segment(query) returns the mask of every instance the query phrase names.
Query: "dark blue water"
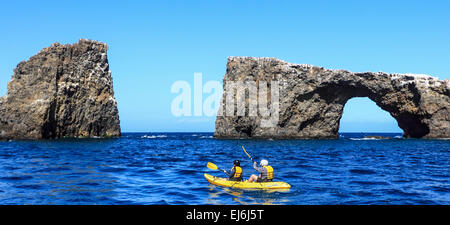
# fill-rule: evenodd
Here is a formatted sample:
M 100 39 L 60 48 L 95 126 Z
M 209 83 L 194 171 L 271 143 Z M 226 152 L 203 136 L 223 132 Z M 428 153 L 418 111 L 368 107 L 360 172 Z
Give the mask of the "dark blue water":
M 431 140 L 401 139 L 399 134 L 381 134 L 392 136 L 390 140 L 366 140 L 362 137 L 368 134 L 341 134 L 340 140 L 300 140 L 290 141 L 236 140 L 214 140 L 211 133 L 125 133 L 122 138 L 104 139 L 71 139 L 52 141 L 18 141 L 0 142 L 0 204 L 450 204 L 450 140 Z M 234 159 L 241 159 L 246 179 L 255 172 L 242 150 L 241 145 L 256 159 L 266 158 L 275 169 L 276 179 L 291 183 L 292 189 L 286 192 L 273 192 L 224 188 L 211 185 L 202 177 L 205 172 L 219 176 L 223 173 L 206 169 L 207 162 L 212 162 L 223 168 L 230 168 Z

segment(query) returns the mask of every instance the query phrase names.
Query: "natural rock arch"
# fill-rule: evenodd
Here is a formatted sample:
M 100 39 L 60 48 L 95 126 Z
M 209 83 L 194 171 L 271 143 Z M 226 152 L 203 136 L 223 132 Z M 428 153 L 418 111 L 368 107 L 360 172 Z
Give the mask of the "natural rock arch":
M 338 138 L 339 123 L 345 103 L 353 97 L 367 97 L 373 101 L 382 109 L 390 113 L 397 121 L 399 126 L 404 132 L 404 136 L 416 138 L 450 138 L 450 80 L 443 81 L 427 75 L 399 74 L 391 74 L 380 72 L 366 72 L 356 73 L 344 70 L 331 70 L 304 64 L 293 64 L 272 58 L 236 57 L 229 57 L 224 83 L 242 81 L 267 82 L 276 81 L 279 85 L 279 116 L 275 127 L 261 127 L 261 116 L 228 116 L 221 113 L 226 107 L 225 96 L 231 91 L 225 90 L 222 99 L 222 103 L 216 121 L 215 138 L 280 138 L 285 139 L 334 138 Z M 249 108 L 247 100 L 245 108 Z

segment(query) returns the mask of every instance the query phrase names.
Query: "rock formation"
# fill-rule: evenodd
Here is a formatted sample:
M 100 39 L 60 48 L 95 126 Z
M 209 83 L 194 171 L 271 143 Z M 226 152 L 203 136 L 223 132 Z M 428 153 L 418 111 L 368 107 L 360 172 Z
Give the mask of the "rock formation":
M 11 80 L 8 84 L 7 95 L 0 98 L 0 139 L 48 139 L 68 137 L 91 137 L 120 136 L 120 125 L 116 100 L 113 93 L 113 85 L 107 57 L 107 45 L 96 41 L 82 39 L 77 43 L 70 45 L 63 45 L 56 43 L 49 47 L 42 50 L 36 55 L 31 57 L 28 61 L 20 62 L 15 69 Z
M 218 138 L 272 138 L 287 139 L 338 138 L 339 123 L 345 103 L 353 97 L 368 97 L 397 120 L 399 126 L 404 132 L 404 137 L 421 138 L 450 138 L 450 80 L 442 80 L 426 75 L 402 74 L 390 74 L 382 72 L 352 72 L 344 70 L 332 70 L 310 65 L 289 63 L 273 58 L 229 57 L 224 81 L 224 91 L 220 108 L 216 121 L 216 128 L 214 136 Z M 245 115 L 229 115 L 224 113 L 227 106 L 225 100 L 227 95 L 238 97 L 236 89 L 226 89 L 226 83 L 240 82 L 246 83 L 253 82 L 258 83 L 265 82 L 269 84 L 274 81 L 278 81 L 279 91 L 279 111 L 274 126 L 261 126 L 262 116 L 249 116 L 249 102 L 256 96 L 250 96 L 249 91 L 245 92 L 245 105 L 239 106 L 234 103 L 234 111 L 245 109 Z M 258 100 L 262 100 L 259 95 Z

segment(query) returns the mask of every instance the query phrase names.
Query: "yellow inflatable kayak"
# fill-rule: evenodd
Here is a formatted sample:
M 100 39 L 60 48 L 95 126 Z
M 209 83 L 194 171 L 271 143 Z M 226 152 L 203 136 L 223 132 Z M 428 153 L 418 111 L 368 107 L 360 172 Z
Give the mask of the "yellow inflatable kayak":
M 288 189 L 291 187 L 288 183 L 284 182 L 248 182 L 247 180 L 241 181 L 230 181 L 225 178 L 216 177 L 205 173 L 204 176 L 207 180 L 210 183 L 214 185 L 228 187 L 246 189 Z

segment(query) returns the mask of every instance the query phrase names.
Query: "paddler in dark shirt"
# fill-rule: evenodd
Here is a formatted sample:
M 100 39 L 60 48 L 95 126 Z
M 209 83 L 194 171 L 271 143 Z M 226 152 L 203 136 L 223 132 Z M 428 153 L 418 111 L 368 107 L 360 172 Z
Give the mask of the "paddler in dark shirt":
M 230 171 L 228 180 L 233 181 L 241 181 L 242 179 L 243 170 L 242 169 L 240 166 L 240 161 L 238 160 L 234 160 L 233 163 L 233 167 Z

